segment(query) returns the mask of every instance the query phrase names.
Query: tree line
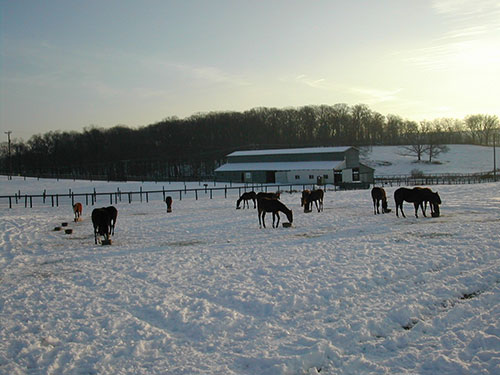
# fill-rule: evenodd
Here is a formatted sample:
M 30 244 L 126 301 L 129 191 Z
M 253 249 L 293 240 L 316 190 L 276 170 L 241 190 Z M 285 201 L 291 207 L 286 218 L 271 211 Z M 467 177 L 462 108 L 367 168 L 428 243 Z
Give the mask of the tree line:
M 10 144 L 10 155 L 5 142 L 0 149 L 0 168 L 5 173 L 39 176 L 48 174 L 79 178 L 94 176 L 116 180 L 138 178 L 156 179 L 193 177 L 202 178 L 211 176 L 214 169 L 222 163 L 225 156 L 233 150 L 321 146 L 410 145 L 420 144 L 433 145 L 464 143 L 491 145 L 494 130 L 499 128 L 498 116 L 480 114 L 467 116 L 464 120 L 447 118 L 418 122 L 404 119 L 396 115 L 383 115 L 362 104 L 351 106 L 344 104 L 335 104 L 282 109 L 262 107 L 242 112 L 213 112 L 196 114 L 183 119 L 172 116 L 157 123 L 134 129 L 120 125 L 106 129 L 94 126 L 84 128 L 82 132 L 54 131 L 33 136 L 27 141 L 15 139 Z

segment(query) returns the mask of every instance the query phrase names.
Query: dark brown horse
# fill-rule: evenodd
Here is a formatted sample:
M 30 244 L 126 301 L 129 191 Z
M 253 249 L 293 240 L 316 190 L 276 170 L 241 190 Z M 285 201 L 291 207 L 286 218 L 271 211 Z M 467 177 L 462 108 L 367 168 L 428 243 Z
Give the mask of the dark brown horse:
M 323 211 L 323 205 L 324 191 L 321 189 L 318 189 L 310 191 L 308 190 L 304 190 L 302 194 L 302 198 L 301 202 L 304 207 L 304 212 L 308 212 L 313 209 L 311 205 L 313 201 L 314 202 L 318 212 Z
M 403 217 L 406 217 L 403 211 L 403 201 L 409 202 L 414 204 L 415 211 L 415 215 L 418 219 L 418 207 L 421 207 L 422 212 L 424 216 L 426 216 L 423 204 L 424 201 L 430 202 L 431 206 L 431 210 L 441 203 L 441 200 L 437 192 L 433 192 L 427 188 L 417 188 L 410 189 L 406 188 L 399 188 L 394 192 L 394 196 L 396 208 L 396 216 L 399 217 L 398 210 L 400 209 Z
M 103 208 L 108 212 L 108 213 L 110 221 L 110 234 L 114 236 L 114 231 L 117 218 L 118 211 L 117 210 L 114 206 L 111 206 Z
M 371 191 L 372 201 L 373 199 L 374 210 L 374 214 L 380 214 L 379 207 L 381 202 L 382 204 L 382 213 L 387 213 L 391 212 L 391 209 L 388 209 L 387 199 L 385 190 L 383 188 L 379 187 L 373 187 Z
M 91 216 L 92 221 L 94 230 L 95 244 L 99 243 L 98 242 L 98 236 L 104 236 L 105 241 L 109 241 L 110 231 L 110 226 L 111 219 L 108 211 L 104 208 L 97 208 L 92 211 Z
M 165 200 L 165 202 L 167 206 L 167 212 L 172 212 L 172 198 L 171 196 L 167 196 Z
M 439 217 L 439 205 L 442 203 L 439 195 L 436 191 L 435 193 L 429 188 L 415 187 L 414 189 L 420 190 L 424 196 L 424 199 L 421 205 L 421 209 L 425 217 L 426 215 L 427 203 L 429 203 L 430 208 L 432 217 Z
M 256 204 L 257 194 L 253 191 L 249 191 L 251 192 L 246 192 L 242 194 L 239 198 L 236 203 L 236 209 L 240 209 L 240 204 L 243 200 L 243 208 L 245 208 L 245 203 L 246 205 L 246 207 L 249 208 L 249 203 L 248 201 L 252 200 L 254 204 L 254 208 L 256 208 Z
M 264 198 L 258 198 L 257 201 L 257 205 L 259 221 L 259 227 L 266 227 L 264 218 L 267 212 L 272 212 L 273 216 L 273 228 L 277 228 L 279 224 L 280 220 L 279 212 L 283 212 L 287 217 L 290 224 L 293 222 L 293 214 L 291 210 L 286 207 L 283 203 L 276 199 Z M 276 216 L 278 218 L 275 225 L 275 220 Z

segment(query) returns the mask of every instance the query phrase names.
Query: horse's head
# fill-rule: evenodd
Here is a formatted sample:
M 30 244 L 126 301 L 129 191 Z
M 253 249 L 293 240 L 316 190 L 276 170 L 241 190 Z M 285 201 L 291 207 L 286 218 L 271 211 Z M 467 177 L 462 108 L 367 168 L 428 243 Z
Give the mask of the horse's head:
M 438 193 L 439 192 L 436 192 L 432 194 L 434 195 L 433 199 L 434 197 L 434 202 L 432 202 L 438 205 L 442 203 L 441 199 Z
M 286 214 L 287 218 L 290 223 L 293 223 L 293 214 L 292 210 L 289 210 Z
M 384 198 L 382 200 L 382 209 L 384 213 L 390 213 L 391 211 L 392 210 L 388 208 L 387 200 L 388 199 Z

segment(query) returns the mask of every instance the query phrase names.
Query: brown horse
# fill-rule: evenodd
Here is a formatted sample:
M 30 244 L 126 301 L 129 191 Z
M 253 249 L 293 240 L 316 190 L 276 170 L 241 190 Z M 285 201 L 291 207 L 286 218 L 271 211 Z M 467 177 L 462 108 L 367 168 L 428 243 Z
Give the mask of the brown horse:
M 381 201 L 382 204 L 382 213 L 387 213 L 391 212 L 391 209 L 388 209 L 387 199 L 385 190 L 383 188 L 379 187 L 373 187 L 371 191 L 372 201 L 373 199 L 374 210 L 374 214 L 380 214 L 379 208 L 380 204 Z
M 240 209 L 240 204 L 242 200 L 243 202 L 243 208 L 245 208 L 245 203 L 246 205 L 246 207 L 249 208 L 249 204 L 248 201 L 251 200 L 252 200 L 254 204 L 254 208 L 256 208 L 256 202 L 257 196 L 255 192 L 253 191 L 249 191 L 251 192 L 246 192 L 242 194 L 239 198 L 236 203 L 236 209 Z
M 406 217 L 403 211 L 403 201 L 409 202 L 414 204 L 415 211 L 415 215 L 418 219 L 418 207 L 421 207 L 424 216 L 426 216 L 425 211 L 423 206 L 423 202 L 426 201 L 430 202 L 431 206 L 431 210 L 440 204 L 441 204 L 441 200 L 437 192 L 433 192 L 427 188 L 419 188 L 418 187 L 411 189 L 405 188 L 401 188 L 397 189 L 394 193 L 394 197 L 396 206 L 396 216 L 399 217 L 398 210 L 400 209 L 403 217 Z M 439 212 L 439 207 L 436 211 Z
M 167 212 L 172 212 L 172 198 L 171 196 L 167 196 L 165 200 L 167 207 Z
M 73 205 L 74 219 L 75 223 L 81 217 L 82 211 L 82 204 L 78 202 Z
M 324 191 L 321 189 L 317 189 L 315 190 L 310 191 L 308 190 L 304 190 L 302 194 L 302 204 L 304 207 L 304 212 L 308 212 L 313 209 L 311 205 L 313 201 L 314 202 L 318 212 L 323 211 L 323 205 Z
M 283 212 L 287 217 L 290 224 L 293 222 L 293 214 L 291 210 L 286 207 L 283 203 L 276 199 L 265 198 L 257 199 L 257 205 L 259 221 L 259 227 L 265 227 L 265 220 L 264 220 L 266 212 L 272 212 L 273 216 L 273 228 L 277 228 L 279 224 L 280 220 L 279 212 Z M 277 221 L 275 226 L 275 219 L 277 216 Z

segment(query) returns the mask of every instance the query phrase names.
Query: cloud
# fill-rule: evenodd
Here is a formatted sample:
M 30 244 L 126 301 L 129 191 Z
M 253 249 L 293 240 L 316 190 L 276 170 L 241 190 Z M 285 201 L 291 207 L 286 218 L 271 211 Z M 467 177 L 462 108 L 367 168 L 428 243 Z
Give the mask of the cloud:
M 326 80 L 322 78 L 318 79 L 312 79 L 307 76 L 303 74 L 296 76 L 295 81 L 297 82 L 313 88 L 317 88 L 326 89 L 327 87 L 325 86 Z
M 362 101 L 368 104 L 373 104 L 398 100 L 398 95 L 403 89 L 388 90 L 384 90 L 369 88 L 354 87 L 349 90 L 354 93 L 362 95 L 366 98 Z

